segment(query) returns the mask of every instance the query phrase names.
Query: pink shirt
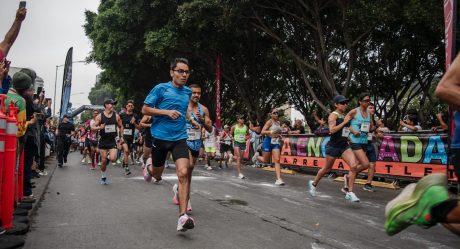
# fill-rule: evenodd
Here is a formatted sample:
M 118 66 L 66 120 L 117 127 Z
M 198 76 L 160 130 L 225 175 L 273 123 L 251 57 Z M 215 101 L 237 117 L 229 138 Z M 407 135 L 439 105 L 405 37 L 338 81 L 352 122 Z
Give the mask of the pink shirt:
M 93 141 L 95 141 L 97 138 L 97 132 L 91 131 L 91 128 L 90 129 L 90 130 L 88 134 L 88 138 Z M 94 122 L 94 120 L 93 119 L 89 119 L 88 121 L 87 119 L 85 126 L 87 127 L 92 127 L 91 126 Z

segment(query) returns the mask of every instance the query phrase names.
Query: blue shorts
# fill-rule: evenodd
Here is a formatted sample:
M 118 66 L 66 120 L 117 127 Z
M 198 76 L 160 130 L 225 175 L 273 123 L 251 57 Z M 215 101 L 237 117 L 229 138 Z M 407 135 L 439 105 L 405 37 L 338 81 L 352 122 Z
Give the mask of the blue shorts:
M 262 151 L 265 152 L 270 152 L 274 149 L 281 149 L 281 147 L 279 143 L 272 144 L 271 141 L 272 140 L 270 136 L 269 138 L 268 136 L 264 138 L 262 146 Z
M 202 147 L 203 141 L 200 139 L 196 140 L 188 140 L 186 141 L 187 143 L 188 148 L 192 151 L 199 152 L 201 147 Z

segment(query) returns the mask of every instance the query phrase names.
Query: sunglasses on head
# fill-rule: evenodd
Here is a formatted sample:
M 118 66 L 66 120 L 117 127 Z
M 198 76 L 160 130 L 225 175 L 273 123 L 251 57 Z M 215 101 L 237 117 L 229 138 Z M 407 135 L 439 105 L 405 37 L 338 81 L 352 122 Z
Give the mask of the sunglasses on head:
M 364 99 L 360 101 L 368 103 L 370 102 L 370 99 Z

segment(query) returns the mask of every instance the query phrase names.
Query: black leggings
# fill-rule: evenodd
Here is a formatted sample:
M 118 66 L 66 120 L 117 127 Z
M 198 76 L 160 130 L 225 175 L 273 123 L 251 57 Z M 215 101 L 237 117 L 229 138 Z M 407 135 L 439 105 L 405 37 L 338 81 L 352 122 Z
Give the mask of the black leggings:
M 24 195 L 27 196 L 32 195 L 31 177 L 32 172 L 31 169 L 33 162 L 35 155 L 36 157 L 37 151 L 37 147 L 34 140 L 34 137 L 28 137 L 26 140 L 24 150 Z
M 58 148 L 58 162 L 59 164 L 63 164 L 64 161 L 67 161 L 67 157 L 69 152 L 71 143 L 70 138 L 59 136 L 58 139 L 57 150 Z

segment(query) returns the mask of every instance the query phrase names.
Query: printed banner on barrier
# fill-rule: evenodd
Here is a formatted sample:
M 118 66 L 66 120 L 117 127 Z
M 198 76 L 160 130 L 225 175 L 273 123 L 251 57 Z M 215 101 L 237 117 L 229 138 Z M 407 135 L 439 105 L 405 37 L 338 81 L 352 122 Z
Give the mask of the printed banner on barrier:
M 446 170 L 446 165 L 448 161 L 447 148 L 447 134 L 401 133 L 391 133 L 378 140 L 374 144 L 377 156 L 376 169 L 376 175 L 390 175 L 404 177 L 420 178 L 428 174 L 435 173 L 444 173 L 448 172 L 449 180 L 456 180 L 452 165 Z M 293 165 L 301 167 L 322 167 L 325 163 L 325 159 L 326 145 L 331 137 L 319 137 L 315 135 L 291 135 L 284 138 L 281 156 L 281 164 L 288 165 Z M 339 158 L 334 164 L 333 170 L 349 170 L 348 165 Z

